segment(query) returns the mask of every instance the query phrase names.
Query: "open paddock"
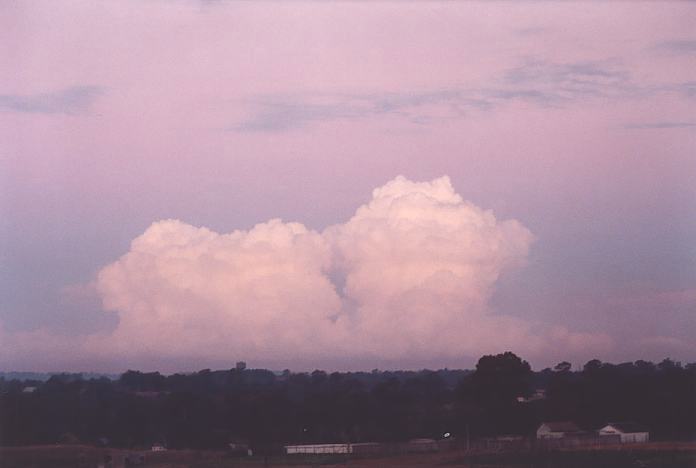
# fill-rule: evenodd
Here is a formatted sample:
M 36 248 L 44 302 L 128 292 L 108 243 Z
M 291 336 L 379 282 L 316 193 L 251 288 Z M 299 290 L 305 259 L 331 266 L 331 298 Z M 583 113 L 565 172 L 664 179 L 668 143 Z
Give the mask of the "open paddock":
M 260 456 L 236 458 L 222 451 L 174 450 L 156 452 L 102 448 L 76 445 L 54 446 L 0 447 L 0 468 L 94 468 L 105 465 L 106 456 L 110 456 L 113 468 L 126 467 L 125 457 L 130 454 L 143 454 L 144 461 L 143 467 L 158 468 L 231 468 L 344 466 L 369 468 L 386 467 L 437 466 L 475 468 L 696 468 L 696 443 L 682 442 L 652 442 L 645 444 L 637 444 L 609 447 L 539 451 L 481 452 L 470 453 L 456 449 L 433 453 L 417 453 L 381 456 L 357 456 L 346 454 L 302 454 L 264 457 Z

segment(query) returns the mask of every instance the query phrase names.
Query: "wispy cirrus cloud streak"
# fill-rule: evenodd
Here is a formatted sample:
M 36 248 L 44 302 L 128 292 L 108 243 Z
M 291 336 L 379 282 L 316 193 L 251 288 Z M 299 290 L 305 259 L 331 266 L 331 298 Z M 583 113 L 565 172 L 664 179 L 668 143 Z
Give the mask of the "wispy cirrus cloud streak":
M 103 89 L 96 86 L 72 86 L 57 91 L 35 94 L 0 94 L 0 111 L 11 112 L 53 114 L 77 114 L 88 109 L 98 96 L 103 93 Z
M 692 98 L 696 97 L 696 81 L 689 81 L 685 82 L 679 83 L 666 87 L 665 91 L 670 92 L 674 92 L 688 98 Z
M 696 54 L 696 40 L 685 39 L 683 40 L 677 40 L 663 41 L 655 44 L 654 49 L 661 52 L 665 52 L 675 54 Z
M 624 128 L 629 129 L 637 130 L 648 129 L 671 129 L 688 128 L 692 128 L 696 127 L 696 122 L 687 122 L 665 121 L 660 121 L 656 122 L 638 123 L 624 125 Z
M 453 89 L 445 89 L 433 91 L 408 93 L 358 94 L 302 94 L 266 96 L 251 101 L 252 112 L 249 118 L 229 129 L 236 131 L 282 131 L 304 126 L 311 123 L 343 119 L 350 120 L 387 115 L 397 115 L 413 123 L 425 123 L 437 118 L 435 113 L 424 112 L 425 108 L 439 107 L 444 109 L 445 113 L 440 112 L 440 118 L 462 116 L 469 109 L 482 109 L 490 107 L 493 103 L 489 97 L 466 91 Z
M 530 60 L 522 65 L 508 70 L 503 74 L 502 81 L 504 85 L 498 95 L 507 99 L 521 98 L 531 100 L 541 104 L 559 104 L 567 101 L 595 97 L 621 97 L 635 94 L 639 88 L 632 80 L 629 72 L 620 68 L 618 63 L 609 60 L 566 63 L 556 63 L 539 60 Z
M 688 94 L 690 88 L 684 84 L 664 86 L 641 86 L 633 81 L 629 72 L 621 68 L 618 62 L 609 60 L 566 63 L 557 63 L 541 60 L 527 60 L 523 64 L 506 70 L 488 84 L 479 86 L 454 87 L 423 91 L 380 93 L 300 93 L 261 96 L 246 103 L 249 109 L 249 117 L 228 129 L 240 132 L 266 132 L 285 131 L 314 123 L 339 120 L 352 120 L 391 115 L 400 117 L 411 123 L 423 124 L 438 120 L 454 119 L 463 117 L 472 111 L 493 109 L 498 106 L 517 101 L 526 102 L 541 106 L 562 106 L 575 101 L 593 99 L 613 99 L 646 96 L 661 92 L 677 92 Z

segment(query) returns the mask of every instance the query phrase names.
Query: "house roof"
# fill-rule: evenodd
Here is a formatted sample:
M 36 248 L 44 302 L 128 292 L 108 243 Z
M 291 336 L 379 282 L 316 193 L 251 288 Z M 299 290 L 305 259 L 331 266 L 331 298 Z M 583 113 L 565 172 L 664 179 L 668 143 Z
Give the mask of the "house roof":
M 638 423 L 630 422 L 611 422 L 606 424 L 613 427 L 619 431 L 623 433 L 633 433 L 648 432 L 648 428 Z
M 555 421 L 553 422 L 544 422 L 541 424 L 547 426 L 551 432 L 578 432 L 582 430 L 572 421 Z

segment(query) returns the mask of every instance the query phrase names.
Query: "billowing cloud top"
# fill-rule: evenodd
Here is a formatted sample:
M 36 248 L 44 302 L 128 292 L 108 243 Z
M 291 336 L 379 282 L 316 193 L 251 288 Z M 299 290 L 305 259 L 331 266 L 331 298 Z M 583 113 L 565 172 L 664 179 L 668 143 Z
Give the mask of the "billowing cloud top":
M 311 339 L 313 335 L 325 335 L 332 324 L 328 317 L 337 314 L 341 302 L 325 272 L 330 264 L 330 249 L 323 237 L 299 224 L 272 220 L 256 226 L 249 231 L 236 231 L 229 234 L 218 234 L 204 228 L 197 228 L 178 221 L 169 220 L 154 223 L 145 233 L 133 241 L 130 252 L 99 273 L 98 286 L 106 307 L 119 312 L 122 322 L 113 337 L 114 345 L 122 352 L 207 356 L 225 353 L 249 354 L 275 358 L 298 346 L 309 351 L 320 343 Z
M 502 272 L 525 261 L 533 235 L 516 220 L 498 221 L 493 214 L 465 201 L 455 192 L 447 176 L 428 182 L 413 182 L 401 176 L 374 190 L 371 202 L 360 207 L 348 222 L 329 227 L 320 234 L 300 224 L 273 219 L 248 230 L 221 234 L 174 220 L 158 221 L 132 242 L 130 252 L 99 272 L 97 286 L 105 307 L 119 313 L 120 325 L 108 339 L 100 341 L 98 347 L 109 347 L 122 356 L 147 355 L 209 359 L 241 357 L 269 362 L 287 362 L 296 358 L 308 362 L 320 358 L 394 359 L 469 356 L 506 346 L 534 353 L 543 347 L 544 338 L 530 333 L 530 326 L 518 318 L 491 314 L 487 304 L 493 286 Z M 597 341 L 596 337 L 555 330 L 547 338 L 576 344 L 580 340 Z

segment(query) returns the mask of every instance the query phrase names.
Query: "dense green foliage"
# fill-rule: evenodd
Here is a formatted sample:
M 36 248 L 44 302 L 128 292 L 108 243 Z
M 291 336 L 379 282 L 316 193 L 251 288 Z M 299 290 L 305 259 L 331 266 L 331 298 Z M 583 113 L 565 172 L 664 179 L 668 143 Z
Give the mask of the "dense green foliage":
M 696 365 L 683 366 L 668 359 L 657 365 L 643 361 L 614 365 L 591 360 L 582 371 L 572 371 L 566 363 L 534 373 L 527 363 L 511 353 L 482 357 L 475 371 L 446 370 L 410 372 L 330 373 L 321 372 L 275 374 L 266 370 L 238 368 L 222 371 L 203 370 L 193 374 L 164 375 L 129 371 L 114 381 L 105 378 L 88 380 L 76 375 L 57 375 L 44 382 L 0 380 L 0 444 L 17 445 L 78 442 L 137 448 L 160 441 L 172 448 L 223 448 L 229 441 L 244 440 L 253 444 L 392 441 L 421 437 L 439 438 L 447 431 L 456 436 L 486 436 L 500 434 L 532 434 L 541 420 L 573 420 L 593 430 L 608 421 L 634 421 L 650 427 L 652 439 L 689 439 L 696 436 Z M 546 397 L 519 402 L 518 397 L 531 396 L 537 388 L 546 390 Z M 34 392 L 22 391 L 28 386 L 37 386 Z

